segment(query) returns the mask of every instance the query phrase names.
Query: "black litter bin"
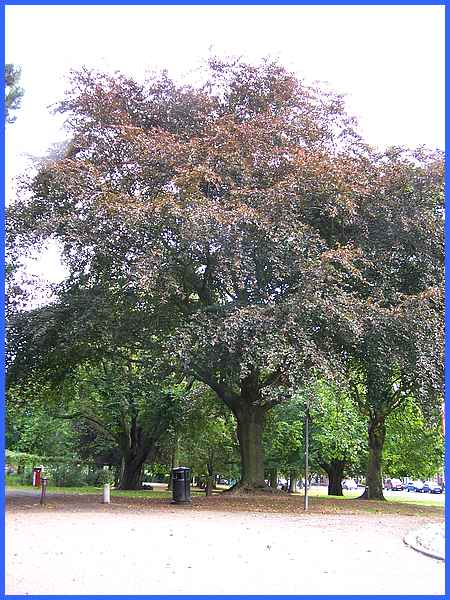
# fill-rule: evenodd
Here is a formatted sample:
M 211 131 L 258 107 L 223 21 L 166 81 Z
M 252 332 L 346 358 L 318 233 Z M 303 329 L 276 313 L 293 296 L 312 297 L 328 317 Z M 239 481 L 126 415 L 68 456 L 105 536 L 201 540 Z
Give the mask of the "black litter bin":
M 191 503 L 190 482 L 190 469 L 186 467 L 179 467 L 172 470 L 172 483 L 173 485 L 172 489 L 173 493 L 173 503 L 179 504 L 180 503 Z

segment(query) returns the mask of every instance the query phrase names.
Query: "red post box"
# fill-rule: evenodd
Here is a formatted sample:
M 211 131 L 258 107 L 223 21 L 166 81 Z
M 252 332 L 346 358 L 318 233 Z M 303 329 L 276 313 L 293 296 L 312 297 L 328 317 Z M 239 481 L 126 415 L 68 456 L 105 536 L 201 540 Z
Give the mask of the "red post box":
M 36 467 L 34 468 L 33 469 L 33 481 L 32 485 L 35 487 L 40 487 L 41 483 L 41 477 L 42 467 Z

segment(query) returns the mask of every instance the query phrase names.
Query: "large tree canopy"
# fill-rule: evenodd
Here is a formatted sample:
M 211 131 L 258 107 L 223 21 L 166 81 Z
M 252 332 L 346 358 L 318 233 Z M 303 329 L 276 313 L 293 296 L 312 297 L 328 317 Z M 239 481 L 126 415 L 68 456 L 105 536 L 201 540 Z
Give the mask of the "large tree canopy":
M 136 309 L 157 323 L 169 315 L 171 325 L 164 337 L 167 353 L 177 358 L 180 368 L 210 386 L 235 415 L 242 462 L 242 487 L 252 489 L 265 486 L 261 438 L 266 412 L 310 379 L 312 368 L 335 373 L 340 359 L 347 358 L 342 345 L 357 347 L 361 328 L 354 309 L 355 302 L 380 301 L 373 288 L 388 273 L 379 253 L 367 254 L 373 237 L 381 234 L 377 217 L 380 204 L 386 222 L 395 211 L 395 194 L 383 197 L 383 185 L 390 175 L 390 157 L 376 154 L 362 143 L 339 95 L 306 85 L 277 64 L 266 62 L 257 67 L 238 61 L 227 63 L 211 59 L 204 87 L 178 86 L 164 74 L 141 85 L 121 75 L 110 76 L 84 70 L 73 75 L 72 86 L 59 109 L 66 114 L 72 142 L 63 158 L 49 161 L 28 185 L 9 215 L 10 234 L 16 246 L 27 248 L 52 238 L 60 243 L 71 281 L 82 293 L 98 287 L 115 296 L 132 295 Z M 401 267 L 415 269 L 415 265 L 401 261 Z M 391 277 L 398 277 L 398 264 Z

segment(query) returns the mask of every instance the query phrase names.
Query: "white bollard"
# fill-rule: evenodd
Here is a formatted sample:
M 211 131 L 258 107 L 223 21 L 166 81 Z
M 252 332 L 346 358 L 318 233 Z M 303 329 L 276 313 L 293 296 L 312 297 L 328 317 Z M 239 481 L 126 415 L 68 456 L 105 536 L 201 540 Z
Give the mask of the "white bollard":
M 104 484 L 103 493 L 103 503 L 109 504 L 110 502 L 110 484 Z

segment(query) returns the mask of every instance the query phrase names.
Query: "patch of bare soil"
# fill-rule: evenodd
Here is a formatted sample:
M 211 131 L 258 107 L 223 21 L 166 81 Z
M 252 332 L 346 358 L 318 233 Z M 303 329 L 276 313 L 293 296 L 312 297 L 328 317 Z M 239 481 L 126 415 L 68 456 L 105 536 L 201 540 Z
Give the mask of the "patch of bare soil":
M 40 507 L 38 494 L 32 495 L 11 494 L 6 498 L 6 511 L 34 511 L 51 510 L 76 512 L 91 511 L 99 512 L 124 511 L 173 510 L 175 505 L 177 510 L 191 511 L 209 511 L 268 513 L 281 513 L 299 515 L 305 515 L 303 496 L 273 495 L 238 496 L 224 494 L 208 496 L 193 496 L 191 504 L 174 505 L 169 498 L 127 498 L 115 496 L 112 491 L 110 506 L 102 504 L 101 495 L 75 494 L 48 494 L 45 507 Z M 438 518 L 444 516 L 444 508 L 420 506 L 395 502 L 360 500 L 340 500 L 332 498 L 320 498 L 310 497 L 308 514 L 336 514 L 355 515 L 365 513 L 373 514 L 433 517 Z

